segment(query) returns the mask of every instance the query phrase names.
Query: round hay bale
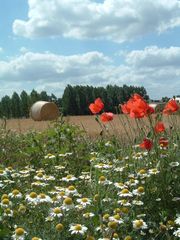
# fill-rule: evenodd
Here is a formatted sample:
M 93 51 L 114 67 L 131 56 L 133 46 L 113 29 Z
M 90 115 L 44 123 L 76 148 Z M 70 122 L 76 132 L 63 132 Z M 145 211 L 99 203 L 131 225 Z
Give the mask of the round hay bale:
M 52 102 L 41 101 L 37 101 L 39 102 L 34 103 L 31 108 L 30 111 L 30 116 L 33 120 L 38 121 L 50 120 L 54 120 L 58 118 L 59 116 L 59 110 L 56 104 Z

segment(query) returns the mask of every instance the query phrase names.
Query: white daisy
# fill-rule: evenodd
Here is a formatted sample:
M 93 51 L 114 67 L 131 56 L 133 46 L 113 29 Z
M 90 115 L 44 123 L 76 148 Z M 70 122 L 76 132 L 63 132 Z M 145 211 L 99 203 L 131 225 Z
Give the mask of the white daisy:
M 48 214 L 52 217 L 58 217 L 59 218 L 63 216 L 61 208 L 57 207 L 55 208 L 50 209 L 50 214 Z
M 76 201 L 84 207 L 86 207 L 86 206 L 91 204 L 91 200 L 88 198 L 80 198 L 76 200 Z
M 71 234 L 79 234 L 84 235 L 87 231 L 88 228 L 85 226 L 81 224 L 72 224 L 70 227 L 69 232 L 70 230 Z
M 173 232 L 173 235 L 179 238 L 180 238 L 180 228 L 177 229 L 177 230 Z
M 126 188 L 124 189 L 120 192 L 117 194 L 121 197 L 131 197 L 134 195 Z
M 180 216 L 179 216 L 175 219 L 175 223 L 178 225 L 180 225 Z
M 134 220 L 133 223 L 133 228 L 136 229 L 147 229 L 148 226 L 147 225 L 142 219 L 137 219 L 139 220 Z
M 77 180 L 77 178 L 75 176 L 71 175 L 67 175 L 67 176 L 62 178 L 62 181 L 68 182 Z
M 22 228 L 16 228 L 14 234 L 12 235 L 12 239 L 17 240 L 24 240 L 27 234 L 27 232 Z

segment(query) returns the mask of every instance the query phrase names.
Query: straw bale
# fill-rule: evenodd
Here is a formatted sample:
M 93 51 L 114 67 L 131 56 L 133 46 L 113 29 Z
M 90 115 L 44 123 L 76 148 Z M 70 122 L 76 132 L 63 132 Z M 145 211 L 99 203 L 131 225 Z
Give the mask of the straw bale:
M 34 103 L 31 108 L 30 112 L 30 116 L 33 120 L 37 121 L 54 120 L 58 118 L 59 116 L 59 110 L 55 103 L 51 102 L 41 101 L 37 101 L 39 102 Z

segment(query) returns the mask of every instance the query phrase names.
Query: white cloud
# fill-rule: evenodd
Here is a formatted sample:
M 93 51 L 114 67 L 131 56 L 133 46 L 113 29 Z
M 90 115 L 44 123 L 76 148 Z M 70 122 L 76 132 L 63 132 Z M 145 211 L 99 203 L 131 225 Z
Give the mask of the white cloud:
M 144 86 L 152 98 L 158 98 L 166 95 L 171 96 L 176 95 L 180 93 L 180 71 L 179 67 L 180 55 L 180 47 L 160 48 L 153 46 L 137 51 L 132 51 L 126 54 L 125 59 L 125 63 L 118 66 L 113 63 L 113 61 L 106 56 L 99 52 L 89 52 L 84 54 L 65 56 L 49 53 L 38 53 L 28 52 L 7 61 L 0 61 L 0 74 L 1 90 L 0 95 L 8 94 L 11 86 L 12 91 L 31 90 L 34 88 L 40 91 L 44 90 L 50 93 L 54 93 L 58 96 L 63 93 L 64 88 L 68 84 L 75 85 L 80 84 L 98 86 L 106 86 L 107 84 L 111 84 L 124 85 L 122 84 Z
M 29 51 L 26 47 L 22 47 L 18 50 L 22 53 L 25 53 Z
M 3 48 L 1 46 L 0 48 L 0 53 L 2 53 L 3 52 Z
M 13 24 L 13 30 L 15 34 L 29 38 L 62 36 L 80 39 L 104 39 L 119 42 L 128 41 L 152 32 L 160 33 L 166 30 L 180 25 L 180 1 L 178 0 L 129 0 L 105 0 L 101 4 L 90 0 L 45 0 L 41 1 L 37 0 L 28 0 L 29 5 L 28 20 L 24 20 L 16 19 Z
M 131 52 L 126 55 L 126 63 L 137 68 L 142 68 L 146 67 L 150 68 L 150 67 L 154 68 L 165 67 L 165 66 L 170 67 L 176 67 L 180 65 L 180 48 L 178 47 L 163 48 L 159 48 L 156 46 L 152 46 L 148 47 L 143 50 L 135 50 Z

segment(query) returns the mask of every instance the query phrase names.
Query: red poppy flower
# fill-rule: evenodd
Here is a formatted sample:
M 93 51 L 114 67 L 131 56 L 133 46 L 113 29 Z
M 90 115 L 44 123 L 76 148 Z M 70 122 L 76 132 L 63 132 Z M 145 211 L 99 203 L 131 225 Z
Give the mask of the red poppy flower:
M 108 122 L 113 120 L 113 115 L 114 117 L 113 113 L 109 112 L 106 112 L 102 113 L 100 117 L 102 122 Z
M 128 102 L 122 105 L 121 106 L 122 112 L 131 116 L 129 117 L 136 118 L 143 118 L 143 117 L 148 115 L 154 113 L 154 109 L 148 105 L 146 101 L 138 94 L 134 94 L 128 101 Z
M 166 105 L 163 111 L 163 113 L 168 115 L 173 113 L 177 111 L 178 111 L 179 107 L 179 106 L 175 100 L 173 99 L 171 99 Z
M 154 129 L 156 133 L 164 132 L 165 131 L 165 127 L 163 122 L 159 122 L 155 125 Z
M 163 137 L 162 136 L 159 140 L 159 142 L 160 146 L 165 147 L 167 147 L 169 142 L 167 141 L 169 140 Z
M 140 145 L 139 144 L 140 148 L 145 149 L 149 151 L 152 149 L 153 145 L 153 144 L 152 140 L 151 140 L 147 138 L 146 137 Z
M 100 98 L 98 98 L 93 102 L 95 103 L 91 103 L 89 106 L 90 111 L 94 114 L 96 114 L 100 112 L 104 107 L 104 104 Z

